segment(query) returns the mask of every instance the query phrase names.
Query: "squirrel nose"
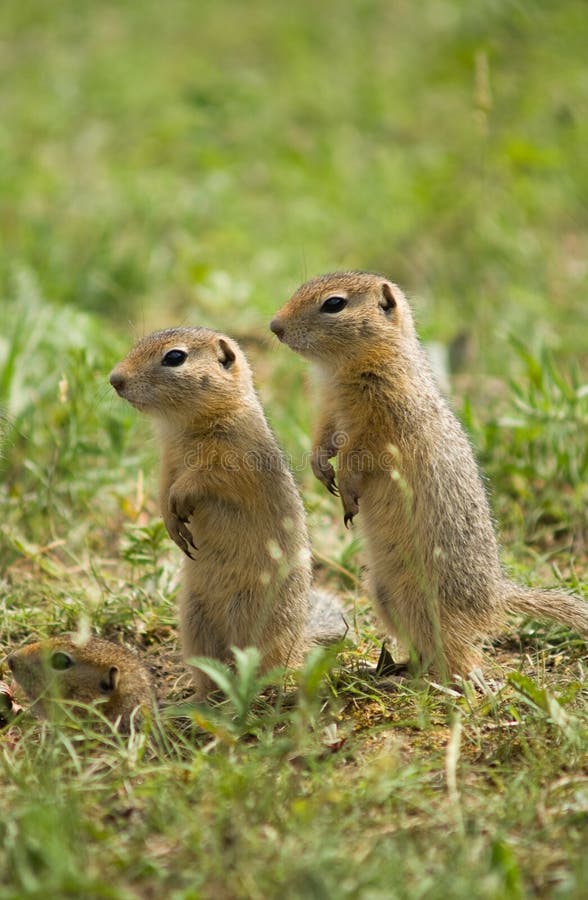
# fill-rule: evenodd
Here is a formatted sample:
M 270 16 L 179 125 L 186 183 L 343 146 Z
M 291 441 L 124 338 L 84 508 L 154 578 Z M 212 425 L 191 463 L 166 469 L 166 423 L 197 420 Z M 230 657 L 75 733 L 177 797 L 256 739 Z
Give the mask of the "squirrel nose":
M 283 340 L 282 339 L 285 333 L 285 330 L 281 323 L 279 319 L 275 318 L 270 322 L 270 330 L 277 336 L 279 340 Z
M 9 655 L 6 660 L 7 663 L 11 671 L 14 672 L 15 664 L 15 659 L 13 655 Z
M 125 383 L 125 379 L 123 375 L 114 370 L 110 375 L 109 378 L 110 383 L 117 392 L 120 392 L 123 387 Z

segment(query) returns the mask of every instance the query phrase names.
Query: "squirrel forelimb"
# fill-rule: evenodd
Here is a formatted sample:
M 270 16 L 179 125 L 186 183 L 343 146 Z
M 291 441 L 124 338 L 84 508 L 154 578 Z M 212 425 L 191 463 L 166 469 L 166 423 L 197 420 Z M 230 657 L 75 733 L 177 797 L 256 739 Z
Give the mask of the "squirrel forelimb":
M 329 448 L 321 445 L 315 445 L 312 450 L 310 462 L 313 473 L 318 480 L 324 485 L 331 494 L 338 496 L 339 492 L 336 481 L 336 477 L 334 467 L 329 461 L 336 453 Z

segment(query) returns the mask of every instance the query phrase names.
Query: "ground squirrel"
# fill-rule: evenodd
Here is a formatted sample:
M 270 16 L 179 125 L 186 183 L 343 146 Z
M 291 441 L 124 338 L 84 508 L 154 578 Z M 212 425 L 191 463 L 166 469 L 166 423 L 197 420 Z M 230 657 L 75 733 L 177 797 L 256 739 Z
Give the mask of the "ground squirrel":
M 341 495 L 346 526 L 359 511 L 364 536 L 371 596 L 385 625 L 411 648 L 421 667 L 429 667 L 441 678 L 467 674 L 479 662 L 481 638 L 501 628 L 508 611 L 520 611 L 539 618 L 550 618 L 588 634 L 588 605 L 565 592 L 526 589 L 508 581 L 502 569 L 488 501 L 473 451 L 464 431 L 437 388 L 424 351 L 416 335 L 410 308 L 401 290 L 383 276 L 359 271 L 319 276 L 300 287 L 272 320 L 270 328 L 282 342 L 317 365 L 322 393 L 321 411 L 311 457 L 313 473 L 330 491 Z M 337 475 L 329 459 L 337 457 Z
M 180 627 L 184 658 L 207 656 L 230 662 L 232 647 L 256 646 L 261 651 L 263 671 L 275 666 L 298 665 L 308 644 L 309 598 L 311 579 L 311 556 L 302 501 L 256 395 L 248 362 L 235 340 L 206 328 L 173 328 L 143 337 L 109 376 L 117 393 L 138 409 L 155 417 L 162 445 L 160 484 L 160 509 L 169 534 L 185 554 L 180 600 Z M 192 669 L 196 695 L 203 698 L 214 686 L 200 671 Z M 312 603 L 328 601 L 332 614 L 336 612 L 330 595 L 313 595 Z
M 92 636 L 86 639 L 68 634 L 29 644 L 8 656 L 7 663 L 16 681 L 34 704 L 35 711 L 44 717 L 48 711 L 47 703 L 63 700 L 76 704 L 98 704 L 102 714 L 123 728 L 129 727 L 134 710 L 148 708 L 153 702 L 152 684 L 148 671 L 135 654 L 120 645 Z

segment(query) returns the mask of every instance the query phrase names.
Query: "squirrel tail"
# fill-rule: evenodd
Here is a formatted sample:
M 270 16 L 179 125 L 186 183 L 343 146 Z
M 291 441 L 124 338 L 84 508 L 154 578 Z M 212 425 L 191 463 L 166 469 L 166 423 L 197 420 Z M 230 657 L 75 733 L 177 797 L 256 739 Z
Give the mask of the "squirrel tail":
M 347 637 L 354 639 L 355 633 L 353 628 L 346 619 L 342 605 L 339 598 L 331 592 L 313 587 L 311 591 L 309 600 L 310 610 L 309 620 L 307 626 L 307 633 L 310 639 L 316 643 L 326 644 L 340 642 Z
M 511 584 L 507 601 L 507 605 L 510 611 L 524 613 L 537 619 L 550 619 L 567 626 L 582 635 L 588 637 L 588 604 L 577 596 L 558 590 L 534 590 Z

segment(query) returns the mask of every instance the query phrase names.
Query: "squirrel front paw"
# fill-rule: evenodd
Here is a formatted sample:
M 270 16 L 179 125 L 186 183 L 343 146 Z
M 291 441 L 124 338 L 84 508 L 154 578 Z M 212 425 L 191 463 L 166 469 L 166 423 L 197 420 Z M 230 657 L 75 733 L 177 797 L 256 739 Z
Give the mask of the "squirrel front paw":
M 165 521 L 166 527 L 171 538 L 188 557 L 193 560 L 195 559 L 189 548 L 196 550 L 198 549 L 194 542 L 192 534 L 188 525 L 190 517 L 193 512 L 193 508 L 190 504 L 186 496 L 176 496 L 172 493 L 169 498 L 169 515 Z
M 353 496 L 343 500 L 344 518 L 344 524 L 346 528 L 353 524 L 354 517 L 359 512 L 358 497 Z
M 337 496 L 339 492 L 337 487 L 334 467 L 329 461 L 329 455 L 327 450 L 322 447 L 315 447 L 312 452 L 311 459 L 311 467 L 314 475 L 328 490 L 332 495 Z
M 358 514 L 359 510 L 360 486 L 361 476 L 357 473 L 348 474 L 343 477 L 340 472 L 339 477 L 339 488 L 344 514 L 344 524 L 347 529 L 353 522 L 354 516 Z

